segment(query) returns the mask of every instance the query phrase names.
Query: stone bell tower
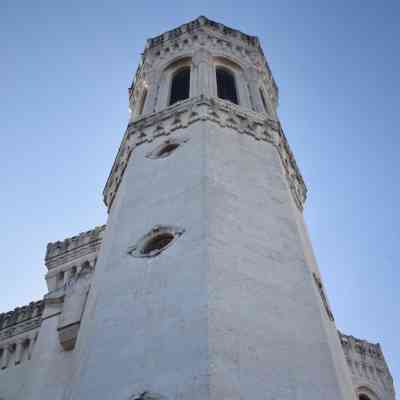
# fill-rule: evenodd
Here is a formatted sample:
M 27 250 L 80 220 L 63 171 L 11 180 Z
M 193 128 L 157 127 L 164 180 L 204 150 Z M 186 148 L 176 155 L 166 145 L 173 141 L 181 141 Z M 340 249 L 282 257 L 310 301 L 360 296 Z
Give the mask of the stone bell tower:
M 149 40 L 129 94 L 131 117 L 104 190 L 104 199 L 109 217 L 74 351 L 76 357 L 67 399 L 136 399 L 229 400 L 279 399 L 336 400 L 354 398 L 350 378 L 332 314 L 307 234 L 302 213 L 306 195 L 306 188 L 277 116 L 278 92 L 258 39 L 200 16 L 195 20 Z

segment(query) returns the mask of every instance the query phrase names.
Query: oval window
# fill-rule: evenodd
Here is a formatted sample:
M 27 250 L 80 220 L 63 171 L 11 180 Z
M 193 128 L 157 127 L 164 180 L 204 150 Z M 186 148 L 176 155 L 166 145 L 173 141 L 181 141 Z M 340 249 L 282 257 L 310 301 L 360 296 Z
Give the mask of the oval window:
M 172 226 L 156 226 L 149 232 L 140 239 L 135 245 L 128 249 L 128 254 L 129 254 L 135 257 L 153 257 L 159 254 L 173 244 L 174 241 L 184 233 L 184 229 Z

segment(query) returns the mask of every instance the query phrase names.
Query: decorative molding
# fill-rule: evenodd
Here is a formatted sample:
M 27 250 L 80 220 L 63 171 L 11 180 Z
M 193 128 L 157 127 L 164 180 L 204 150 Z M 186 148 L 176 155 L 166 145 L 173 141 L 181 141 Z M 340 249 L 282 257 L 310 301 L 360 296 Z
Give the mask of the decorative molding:
M 217 98 L 207 98 L 203 95 L 195 98 L 185 100 L 156 113 L 150 114 L 137 121 L 130 123 L 126 131 L 107 181 L 103 193 L 104 201 L 109 211 L 112 205 L 132 153 L 136 147 L 148 142 L 152 142 L 155 138 L 169 135 L 176 130 L 183 129 L 199 121 L 210 121 L 222 127 L 230 127 L 233 132 L 250 136 L 256 140 L 271 143 L 278 151 L 293 198 L 298 208 L 302 211 L 306 198 L 307 189 L 288 143 L 279 122 L 268 118 L 263 114 L 250 111 L 246 111 L 231 103 Z

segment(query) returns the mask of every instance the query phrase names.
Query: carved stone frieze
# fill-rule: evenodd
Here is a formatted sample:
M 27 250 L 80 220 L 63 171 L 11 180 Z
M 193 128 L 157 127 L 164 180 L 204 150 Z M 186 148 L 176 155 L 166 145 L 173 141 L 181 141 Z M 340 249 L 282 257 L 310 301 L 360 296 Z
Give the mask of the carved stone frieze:
M 103 193 L 106 206 L 110 209 L 134 148 L 161 136 L 167 136 L 176 130 L 183 129 L 192 124 L 199 121 L 210 121 L 222 127 L 229 127 L 236 133 L 248 135 L 256 140 L 268 142 L 275 146 L 281 158 L 283 166 L 293 198 L 298 208 L 302 211 L 306 196 L 307 190 L 286 138 L 280 125 L 277 121 L 266 118 L 265 114 L 261 114 L 249 111 L 245 111 L 232 103 L 216 98 L 207 98 L 203 96 L 188 99 L 165 109 L 160 112 L 148 115 L 141 119 L 129 124 L 114 163 Z

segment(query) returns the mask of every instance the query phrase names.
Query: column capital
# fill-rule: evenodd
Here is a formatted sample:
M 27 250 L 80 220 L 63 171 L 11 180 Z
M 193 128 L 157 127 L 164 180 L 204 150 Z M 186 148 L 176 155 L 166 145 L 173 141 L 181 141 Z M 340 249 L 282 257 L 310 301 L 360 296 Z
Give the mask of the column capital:
M 212 56 L 211 52 L 204 48 L 198 48 L 194 53 L 192 58 L 192 62 L 195 67 L 202 63 L 210 63 Z

